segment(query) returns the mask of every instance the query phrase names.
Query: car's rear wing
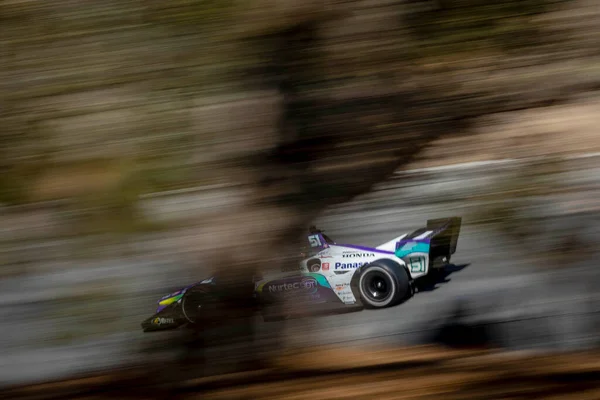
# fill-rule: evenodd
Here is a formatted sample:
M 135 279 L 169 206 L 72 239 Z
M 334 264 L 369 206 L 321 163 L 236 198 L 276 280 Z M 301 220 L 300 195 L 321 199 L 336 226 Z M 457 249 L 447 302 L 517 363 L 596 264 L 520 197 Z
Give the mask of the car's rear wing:
M 395 255 L 405 261 L 411 272 L 416 274 L 427 273 L 430 268 L 449 262 L 451 255 L 455 253 L 459 234 L 462 221 L 462 217 L 453 217 L 449 218 L 427 220 L 427 226 L 419 229 L 404 237 L 396 243 Z
M 431 245 L 430 254 L 431 258 L 443 257 L 444 256 L 448 258 L 456 252 L 456 249 L 462 221 L 462 217 L 451 217 L 451 218 L 428 220 L 427 223 L 427 229 L 433 231 L 431 238 Z

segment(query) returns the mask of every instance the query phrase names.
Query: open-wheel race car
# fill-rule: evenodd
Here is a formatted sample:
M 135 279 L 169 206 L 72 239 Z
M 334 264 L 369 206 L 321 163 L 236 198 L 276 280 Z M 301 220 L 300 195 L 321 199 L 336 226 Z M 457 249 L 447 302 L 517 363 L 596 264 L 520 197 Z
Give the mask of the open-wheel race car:
M 414 295 L 414 283 L 421 278 L 444 271 L 456 249 L 462 220 L 460 216 L 442 219 L 428 220 L 426 226 L 409 233 L 405 233 L 376 247 L 345 244 L 338 244 L 321 231 L 311 226 L 308 236 L 308 250 L 295 271 L 282 271 L 257 278 L 254 283 L 253 301 L 263 313 L 264 319 L 279 318 L 265 310 L 278 309 L 272 306 L 292 297 L 295 302 L 300 301 L 308 307 L 330 309 L 349 307 L 374 309 L 394 306 Z M 160 299 L 155 314 L 141 323 L 144 332 L 169 330 L 181 327 L 198 325 L 204 320 L 203 313 L 208 312 L 208 303 L 219 291 L 218 279 L 213 277 L 185 287 Z

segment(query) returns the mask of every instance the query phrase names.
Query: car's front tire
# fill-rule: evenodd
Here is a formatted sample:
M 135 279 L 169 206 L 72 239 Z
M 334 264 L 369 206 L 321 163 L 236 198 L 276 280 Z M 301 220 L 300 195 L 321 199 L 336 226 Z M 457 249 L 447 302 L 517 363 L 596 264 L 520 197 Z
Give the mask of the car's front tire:
M 371 263 L 362 270 L 359 277 L 357 287 L 362 303 L 369 308 L 381 308 L 390 307 L 409 297 L 412 293 L 410 282 L 410 278 L 406 269 L 394 261 L 388 260 L 379 260 Z
M 188 322 L 193 325 L 202 325 L 216 321 L 223 318 L 219 300 L 211 290 L 212 288 L 207 285 L 198 285 L 187 290 L 182 299 L 181 306 L 181 310 L 183 315 Z

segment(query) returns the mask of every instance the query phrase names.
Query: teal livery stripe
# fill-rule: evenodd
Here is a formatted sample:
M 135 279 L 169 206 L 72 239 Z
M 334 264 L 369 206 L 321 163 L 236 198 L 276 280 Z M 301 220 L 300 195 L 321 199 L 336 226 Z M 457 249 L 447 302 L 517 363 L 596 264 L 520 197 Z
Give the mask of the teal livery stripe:
M 303 273 L 304 276 L 308 276 L 314 278 L 320 286 L 322 286 L 326 288 L 331 288 L 331 286 L 327 280 L 323 275 L 316 273 Z
M 413 253 L 429 253 L 430 248 L 430 244 L 423 242 L 418 242 L 414 241 L 414 242 L 409 241 L 397 249 L 395 253 L 396 257 L 401 258 Z

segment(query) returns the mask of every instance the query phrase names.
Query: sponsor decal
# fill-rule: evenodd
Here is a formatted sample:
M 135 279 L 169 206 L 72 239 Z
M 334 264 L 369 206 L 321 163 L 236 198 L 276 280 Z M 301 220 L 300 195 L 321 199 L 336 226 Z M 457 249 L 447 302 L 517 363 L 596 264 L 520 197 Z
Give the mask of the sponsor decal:
M 356 302 L 356 300 L 353 295 L 349 294 L 344 294 L 346 295 L 341 295 L 341 300 L 346 304 L 355 304 Z
M 326 249 L 324 250 L 323 250 L 317 254 L 317 257 L 322 259 L 325 258 L 333 258 L 333 256 L 331 254 L 330 250 Z
M 321 267 L 322 270 L 324 271 L 328 271 L 330 268 L 330 263 L 323 263 Z
M 308 237 L 309 241 L 311 247 L 321 247 L 322 245 L 322 243 L 319 235 L 315 234 L 316 235 L 311 235 Z
M 409 257 L 409 261 L 411 272 L 412 272 L 416 273 L 425 272 L 425 258 L 423 257 Z
M 335 263 L 335 269 L 354 269 L 368 264 L 368 262 L 350 263 L 341 263 L 337 262 L 339 263 Z
M 287 291 L 296 292 L 299 290 L 309 290 L 315 293 L 320 287 L 331 288 L 331 286 L 323 274 L 313 273 L 306 273 L 301 277 L 291 277 L 263 282 L 259 284 L 256 290 L 257 292 L 262 293 L 267 292 L 275 295 L 279 293 L 286 293 L 286 288 L 291 285 L 293 287 Z M 281 291 L 278 290 L 278 286 L 284 286 Z M 293 286 L 298 286 L 297 290 Z
M 266 285 L 266 288 L 269 293 L 283 293 L 291 291 L 299 291 L 299 290 L 312 292 L 313 293 L 317 291 L 318 287 L 317 281 L 311 277 L 305 277 L 300 280 L 295 282 L 270 283 Z
M 347 286 L 347 284 L 336 284 L 335 290 L 338 291 L 343 291 Z
M 154 318 L 152 321 L 153 324 L 159 326 L 167 324 L 172 324 L 174 323 L 174 319 L 172 318 L 164 318 L 156 317 L 158 318 Z
M 342 256 L 344 258 L 360 258 L 375 257 L 375 254 L 373 253 L 343 253 Z

